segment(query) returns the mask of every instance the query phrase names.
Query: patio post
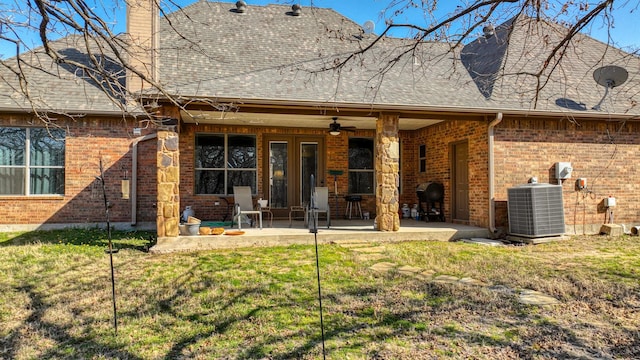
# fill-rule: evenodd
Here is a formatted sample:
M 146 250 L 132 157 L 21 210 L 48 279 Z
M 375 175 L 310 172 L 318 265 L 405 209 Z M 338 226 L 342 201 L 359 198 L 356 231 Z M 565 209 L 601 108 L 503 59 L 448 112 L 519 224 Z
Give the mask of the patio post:
M 157 169 L 157 237 L 175 237 L 179 235 L 180 208 L 179 185 L 180 176 L 179 165 L 179 136 L 177 132 L 166 130 L 158 130 Z
M 398 191 L 399 179 L 399 139 L 398 135 L 399 127 L 399 115 L 385 114 L 381 114 L 377 120 L 376 127 L 375 164 L 376 188 L 376 222 L 379 231 L 398 231 L 400 227 L 399 208 L 399 195 Z

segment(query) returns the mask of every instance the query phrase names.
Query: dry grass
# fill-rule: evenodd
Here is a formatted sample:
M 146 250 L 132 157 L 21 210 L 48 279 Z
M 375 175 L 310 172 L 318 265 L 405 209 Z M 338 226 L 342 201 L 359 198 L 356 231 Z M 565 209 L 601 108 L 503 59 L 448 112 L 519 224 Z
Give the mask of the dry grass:
M 0 238 L 0 332 L 0 359 L 70 358 L 172 359 L 179 358 L 230 359 L 318 359 L 321 355 L 314 248 L 305 246 L 161 255 L 146 254 L 137 234 L 117 234 L 121 250 L 115 257 L 118 296 L 119 334 L 113 333 L 108 257 L 104 253 L 104 235 L 94 231 L 80 236 L 64 233 L 53 236 L 40 234 Z M 534 246 L 495 248 L 461 243 L 421 242 L 383 244 L 389 262 L 413 266 L 439 274 L 472 277 L 490 284 L 503 285 L 505 292 L 470 285 L 440 284 L 392 272 L 380 275 L 368 268 L 375 262 L 359 261 L 354 251 L 337 246 L 320 247 L 327 359 L 469 359 L 540 359 L 563 358 L 602 359 L 632 359 L 640 357 L 640 243 L 639 238 L 587 236 L 561 242 Z M 525 289 L 538 290 L 560 299 L 561 305 L 540 307 L 520 304 L 510 290 Z

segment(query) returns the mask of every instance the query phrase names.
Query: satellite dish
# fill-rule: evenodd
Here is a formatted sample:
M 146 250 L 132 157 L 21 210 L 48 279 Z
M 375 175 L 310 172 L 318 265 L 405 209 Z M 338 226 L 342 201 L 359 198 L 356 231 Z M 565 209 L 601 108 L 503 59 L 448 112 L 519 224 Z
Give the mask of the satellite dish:
M 628 74 L 627 70 L 621 67 L 613 65 L 606 65 L 595 70 L 593 74 L 594 80 L 600 85 L 605 87 L 605 93 L 603 97 L 598 104 L 593 107 L 592 106 L 592 110 L 601 110 L 601 106 L 608 94 L 609 90 L 621 85 L 628 79 Z
M 375 24 L 373 21 L 369 20 L 368 20 L 364 22 L 363 27 L 365 34 L 372 34 L 375 28 Z
M 628 74 L 627 70 L 621 67 L 613 65 L 609 65 L 598 68 L 594 71 L 593 75 L 594 79 L 599 85 L 604 86 L 608 88 L 613 88 L 622 84 L 628 79 Z

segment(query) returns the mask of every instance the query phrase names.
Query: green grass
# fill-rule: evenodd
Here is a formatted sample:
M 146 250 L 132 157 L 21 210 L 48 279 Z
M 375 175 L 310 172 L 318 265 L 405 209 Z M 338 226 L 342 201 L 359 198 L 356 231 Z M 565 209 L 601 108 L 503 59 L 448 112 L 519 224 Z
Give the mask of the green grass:
M 151 233 L 112 232 L 113 243 L 120 251 L 114 255 L 119 333 L 114 335 L 112 323 L 111 286 L 106 232 L 99 229 L 0 234 L 0 358 L 16 359 L 67 358 L 173 359 L 177 358 L 232 359 L 321 359 L 321 346 L 314 248 L 306 245 L 155 255 L 145 252 L 154 240 Z M 515 296 L 482 287 L 432 283 L 393 272 L 379 275 L 368 268 L 373 262 L 360 262 L 353 251 L 334 245 L 320 246 L 320 257 L 327 359 L 509 358 L 637 358 L 640 354 L 638 333 L 640 300 L 639 243 L 636 238 L 594 236 L 535 246 L 496 248 L 463 243 L 417 242 L 383 244 L 390 261 L 448 275 L 465 276 L 514 289 L 527 288 L 542 291 L 563 301 L 560 306 L 540 307 L 518 304 Z

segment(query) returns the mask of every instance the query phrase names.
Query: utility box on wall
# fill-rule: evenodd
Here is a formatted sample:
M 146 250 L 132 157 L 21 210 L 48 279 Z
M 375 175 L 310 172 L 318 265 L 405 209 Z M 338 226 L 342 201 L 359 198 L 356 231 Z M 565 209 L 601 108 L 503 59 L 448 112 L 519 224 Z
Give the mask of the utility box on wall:
M 556 179 L 563 180 L 572 178 L 571 177 L 572 170 L 571 164 L 570 162 L 559 162 L 555 164 L 556 174 Z
M 537 184 L 527 184 L 507 189 L 508 195 L 508 205 L 509 233 L 517 236 L 532 237 L 538 237 L 562 235 L 565 233 L 564 208 L 563 207 L 562 186 L 558 185 L 544 184 L 541 183 Z

